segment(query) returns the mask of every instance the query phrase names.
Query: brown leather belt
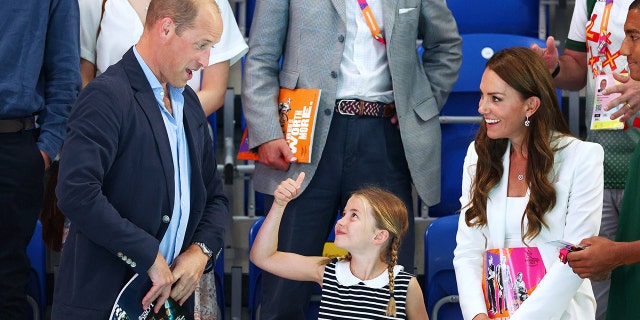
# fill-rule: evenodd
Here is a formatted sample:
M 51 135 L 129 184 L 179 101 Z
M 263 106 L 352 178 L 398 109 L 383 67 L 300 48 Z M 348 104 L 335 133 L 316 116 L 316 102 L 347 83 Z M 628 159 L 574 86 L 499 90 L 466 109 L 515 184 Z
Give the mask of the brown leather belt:
M 35 121 L 34 117 L 25 117 L 27 118 L 7 119 L 0 119 L 0 133 L 13 133 L 25 130 L 35 129 Z
M 362 116 L 381 117 L 388 118 L 392 117 L 396 114 L 395 105 L 394 103 L 386 104 L 379 102 L 371 102 L 353 99 L 344 99 L 342 100 L 337 100 L 334 109 L 337 112 L 343 115 L 355 115 Z

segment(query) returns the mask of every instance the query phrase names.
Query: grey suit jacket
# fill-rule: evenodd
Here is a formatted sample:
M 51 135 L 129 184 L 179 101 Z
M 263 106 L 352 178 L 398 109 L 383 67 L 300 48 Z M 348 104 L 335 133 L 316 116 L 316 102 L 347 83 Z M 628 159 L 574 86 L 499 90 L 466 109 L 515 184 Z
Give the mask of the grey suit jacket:
M 343 52 L 346 29 L 345 0 L 258 0 L 251 30 L 242 91 L 244 111 L 249 130 L 249 146 L 254 148 L 266 142 L 283 137 L 278 121 L 277 98 L 279 87 L 294 88 L 318 88 L 322 90 L 315 132 L 311 164 L 293 164 L 288 172 L 278 171 L 257 163 L 254 182 L 257 191 L 271 194 L 280 181 L 304 171 L 308 175 L 301 189 L 306 187 L 314 174 L 325 144 L 332 117 L 336 94 L 338 75 Z M 438 114 L 457 78 L 461 60 L 461 39 L 458 34 L 456 24 L 444 0 L 385 0 L 383 10 L 384 18 L 386 46 L 403 145 L 413 181 L 422 199 L 429 205 L 438 204 L 440 197 L 440 153 L 441 135 Z M 422 57 L 417 54 L 415 42 L 423 38 L 424 53 Z M 282 70 L 278 65 L 279 57 L 283 55 Z

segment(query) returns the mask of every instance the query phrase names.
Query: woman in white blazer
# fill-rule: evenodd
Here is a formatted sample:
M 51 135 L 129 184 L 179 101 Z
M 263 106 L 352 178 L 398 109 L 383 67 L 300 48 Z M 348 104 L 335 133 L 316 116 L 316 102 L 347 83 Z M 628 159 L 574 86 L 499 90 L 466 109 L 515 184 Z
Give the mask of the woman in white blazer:
M 558 259 L 558 248 L 547 242 L 560 239 L 574 244 L 598 233 L 601 216 L 603 184 L 603 151 L 600 145 L 581 141 L 572 137 L 560 111 L 551 77 L 541 58 L 527 48 L 510 48 L 497 53 L 488 62 L 480 84 L 481 96 L 478 109 L 484 120 L 473 143 L 469 147 L 464 164 L 461 203 L 462 207 L 457 235 L 454 264 L 464 319 L 475 320 L 489 319 L 482 288 L 485 250 L 494 248 L 537 247 L 543 260 L 546 273 L 532 294 L 511 314 L 510 319 L 567 319 L 586 320 L 595 318 L 595 301 L 589 281 L 580 278 Z

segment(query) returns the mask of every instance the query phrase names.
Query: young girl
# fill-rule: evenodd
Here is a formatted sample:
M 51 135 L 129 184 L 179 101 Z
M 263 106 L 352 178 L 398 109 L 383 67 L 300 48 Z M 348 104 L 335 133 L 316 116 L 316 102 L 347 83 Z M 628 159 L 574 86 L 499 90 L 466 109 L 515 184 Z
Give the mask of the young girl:
M 415 277 L 396 264 L 398 247 L 407 229 L 407 211 L 402 201 L 391 193 L 377 188 L 364 188 L 353 193 L 335 227 L 335 245 L 348 251 L 348 256 L 336 261 L 318 256 L 304 256 L 297 254 L 277 251 L 279 226 L 285 207 L 289 201 L 297 196 L 304 177 L 304 171 L 296 180 L 288 179 L 280 184 L 274 192 L 274 202 L 257 236 L 250 253 L 250 260 L 263 270 L 284 278 L 300 281 L 314 281 L 322 286 L 323 291 L 319 315 L 319 319 L 332 319 L 343 318 L 347 315 L 354 316 L 360 319 L 428 319 L 421 289 Z

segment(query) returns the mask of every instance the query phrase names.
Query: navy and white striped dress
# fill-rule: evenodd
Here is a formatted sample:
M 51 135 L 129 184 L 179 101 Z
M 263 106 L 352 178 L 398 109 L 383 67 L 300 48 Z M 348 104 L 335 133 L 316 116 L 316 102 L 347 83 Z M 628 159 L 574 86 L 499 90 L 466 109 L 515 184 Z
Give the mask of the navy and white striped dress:
M 353 275 L 350 270 L 350 261 L 341 261 L 328 264 L 325 268 L 323 277 L 322 296 L 318 320 L 341 319 L 406 319 L 406 298 L 408 286 L 413 275 L 403 271 L 403 266 L 395 266 L 394 271 L 395 278 L 394 291 L 394 297 L 396 301 L 396 317 L 385 316 L 389 297 L 389 280 L 388 273 L 384 272 L 376 278 L 369 280 L 360 280 Z

